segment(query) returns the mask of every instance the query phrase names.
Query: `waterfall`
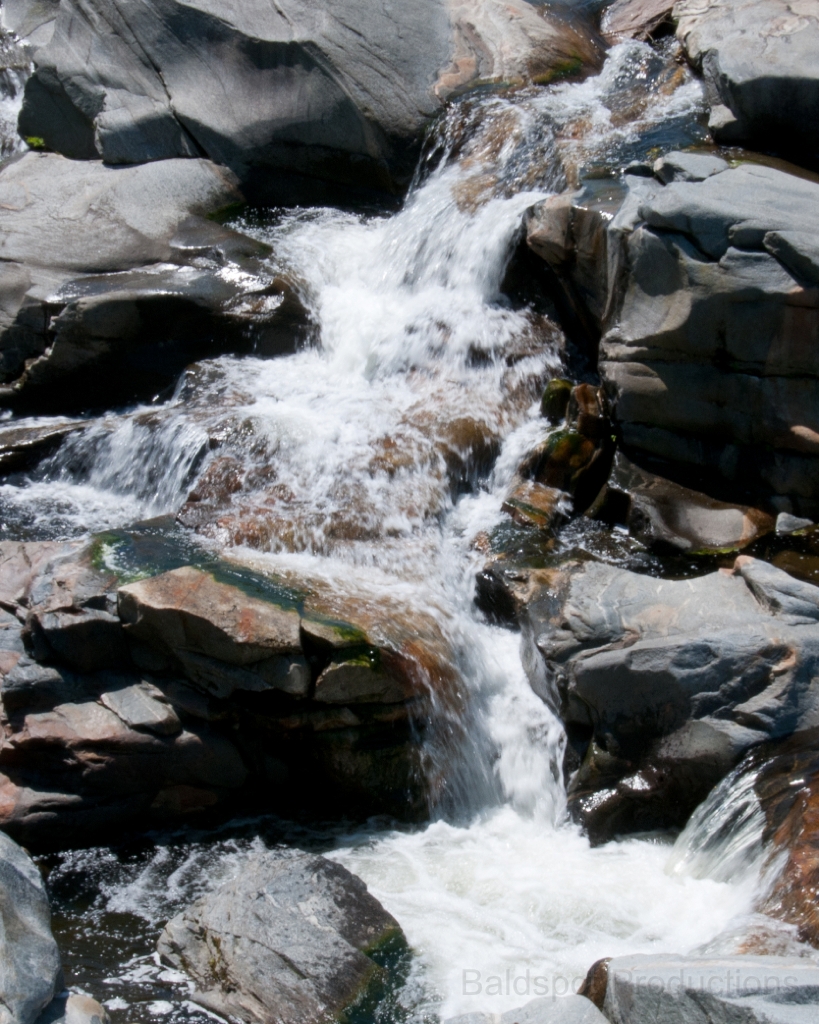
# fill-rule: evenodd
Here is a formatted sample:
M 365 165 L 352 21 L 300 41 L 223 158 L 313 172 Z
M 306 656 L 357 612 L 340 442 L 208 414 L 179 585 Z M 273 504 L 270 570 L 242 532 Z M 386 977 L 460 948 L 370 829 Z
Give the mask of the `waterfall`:
M 565 818 L 562 726 L 527 684 L 515 634 L 482 621 L 473 608 L 473 580 L 482 558 L 473 540 L 501 522 L 501 504 L 522 454 L 545 432 L 536 401 L 546 379 L 562 368 L 561 336 L 547 308 L 505 296 L 504 280 L 527 207 L 569 184 L 579 185 L 579 166 L 618 167 L 692 131 L 703 100 L 691 76 L 671 85 L 663 55 L 643 43 L 614 46 L 602 74 L 585 82 L 466 100 L 451 109 L 433 136 L 405 207 L 392 216 L 313 209 L 281 211 L 265 220 L 247 217 L 234 225 L 271 245 L 271 271 L 293 281 L 313 321 L 317 344 L 277 360 L 223 357 L 190 369 L 167 401 L 101 417 L 70 438 L 36 470 L 0 485 L 0 525 L 33 536 L 70 536 L 180 510 L 191 488 L 221 460 L 229 460 L 246 484 L 201 532 L 202 544 L 242 546 L 241 514 L 262 508 L 271 525 L 266 541 L 247 554 L 261 560 L 275 556 L 339 579 L 354 575 L 376 593 L 394 590 L 438 617 L 456 655 L 465 693 L 463 716 L 451 731 L 444 717 L 431 732 L 429 757 L 446 790 L 434 820 L 424 828 L 396 830 L 377 822 L 357 833 L 287 831 L 287 842 L 321 845 L 358 875 L 401 923 L 415 952 L 410 978 L 398 998 L 411 1020 L 477 1009 L 500 1012 L 540 994 L 564 995 L 576 989 L 589 965 L 601 956 L 650 951 L 686 952 L 710 939 L 750 906 L 754 881 L 667 869 L 668 842 L 631 839 L 595 849 Z M 63 910 L 65 920 L 82 919 L 86 945 L 108 934 L 113 949 L 121 951 L 123 920 L 136 936 L 127 966 L 106 961 L 113 1009 L 141 999 L 149 1014 L 192 1018 L 182 982 L 157 967 L 143 940 L 172 911 L 240 864 L 251 843 L 215 837 L 206 848 L 181 841 L 123 859 L 96 851 L 62 854 L 53 883 L 83 877 L 93 895 L 91 911 Z M 614 181 L 601 170 L 586 183 Z

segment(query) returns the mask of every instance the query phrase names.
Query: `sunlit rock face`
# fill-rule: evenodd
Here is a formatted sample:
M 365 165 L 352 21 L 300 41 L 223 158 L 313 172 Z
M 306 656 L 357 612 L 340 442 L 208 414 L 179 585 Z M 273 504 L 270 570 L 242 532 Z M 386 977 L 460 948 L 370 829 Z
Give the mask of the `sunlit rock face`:
M 3 611 L 1 660 L 4 735 L 0 757 L 3 828 L 35 847 L 87 844 L 111 828 L 173 822 L 241 806 L 267 810 L 314 806 L 367 814 L 382 810 L 411 817 L 424 814 L 436 799 L 436 771 L 425 769 L 421 740 L 433 716 L 457 730 L 460 701 L 455 649 L 435 616 L 386 590 L 374 606 L 372 591 L 347 574 L 343 583 L 288 565 L 215 563 L 207 570 L 184 564 L 153 576 L 147 566 L 128 584 L 115 567 L 121 539 L 85 544 L 2 544 L 4 574 Z
M 658 580 L 595 563 L 568 568 L 562 578 L 554 575 L 528 605 L 523 624 L 527 665 L 535 690 L 558 708 L 582 760 L 569 785 L 569 806 L 597 842 L 631 831 L 683 825 L 694 808 L 748 749 L 768 739 L 815 727 L 819 719 L 819 695 L 814 681 L 819 650 L 819 588 L 796 579 L 762 561 L 740 555 L 733 574 L 723 571 L 687 580 Z
M 601 51 L 591 33 L 545 15 L 522 0 L 484 0 L 476 5 L 444 0 L 412 0 L 389 9 L 343 0 L 326 5 L 247 3 L 120 2 L 113 4 L 82 0 L 60 5 L 50 43 L 36 52 L 36 70 L 28 85 L 20 124 L 23 135 L 43 138 L 48 147 L 78 160 L 98 157 L 115 164 L 207 154 L 214 161 L 232 166 L 253 191 L 309 187 L 318 196 L 317 180 L 395 192 L 406 185 L 413 170 L 421 130 L 449 96 L 478 82 L 519 83 L 598 67 Z M 279 182 L 265 181 L 275 169 Z
M 681 0 L 674 7 L 678 35 L 690 60 L 701 69 L 708 89 L 711 108 L 710 127 L 719 142 L 748 144 L 759 150 L 793 153 L 811 160 L 819 149 L 819 77 L 815 57 L 819 43 L 819 16 L 812 0 L 719 0 L 713 4 L 696 0 Z

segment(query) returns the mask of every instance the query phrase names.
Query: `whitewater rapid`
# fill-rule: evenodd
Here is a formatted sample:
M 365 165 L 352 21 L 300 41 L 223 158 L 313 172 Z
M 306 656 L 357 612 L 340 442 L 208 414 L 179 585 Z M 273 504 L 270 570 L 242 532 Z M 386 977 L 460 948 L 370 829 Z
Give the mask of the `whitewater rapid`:
M 748 915 L 759 874 L 751 869 L 725 877 L 687 869 L 667 837 L 635 838 L 594 849 L 565 816 L 562 727 L 525 680 L 516 633 L 485 623 L 473 607 L 474 577 L 484 558 L 474 540 L 502 522 L 501 504 L 520 458 L 546 431 L 536 401 L 543 382 L 562 367 L 560 340 L 543 312 L 505 297 L 503 283 L 527 207 L 587 175 L 586 187 L 614 186 L 618 169 L 663 147 L 697 140 L 703 99 L 696 81 L 644 43 L 613 47 L 602 74 L 585 82 L 466 102 L 444 124 L 403 210 L 391 216 L 299 209 L 235 224 L 272 246 L 271 271 L 293 281 L 311 317 L 315 344 L 279 360 L 217 358 L 188 372 L 170 399 L 96 418 L 33 472 L 0 485 L 0 526 L 5 536 L 66 536 L 95 532 L 178 511 L 194 483 L 216 458 L 230 457 L 259 479 L 258 489 L 235 495 L 231 509 L 269 515 L 274 526 L 265 544 L 241 552 L 262 562 L 275 556 L 334 578 L 355 572 L 373 588 L 397 588 L 439 619 L 457 657 L 466 695 L 466 716 L 456 739 L 432 728 L 429 755 L 447 790 L 430 824 L 412 829 L 375 821 L 360 829 L 276 825 L 264 841 L 317 846 L 361 876 L 402 926 L 413 952 L 410 973 L 394 1004 L 412 1022 L 478 1009 L 498 1013 L 543 993 L 558 997 L 575 991 L 589 966 L 601 956 L 656 951 L 687 954 Z M 171 837 L 133 853 L 99 850 L 60 855 L 50 879 L 72 974 L 122 1019 L 198 1019 L 184 980 L 158 966 L 151 948 L 163 920 L 233 871 L 263 839 Z M 477 424 L 498 448 L 492 471 L 466 470 L 455 486 L 435 438 L 458 417 Z M 200 538 L 204 545 L 243 544 L 229 515 Z M 412 457 L 382 469 L 396 449 Z

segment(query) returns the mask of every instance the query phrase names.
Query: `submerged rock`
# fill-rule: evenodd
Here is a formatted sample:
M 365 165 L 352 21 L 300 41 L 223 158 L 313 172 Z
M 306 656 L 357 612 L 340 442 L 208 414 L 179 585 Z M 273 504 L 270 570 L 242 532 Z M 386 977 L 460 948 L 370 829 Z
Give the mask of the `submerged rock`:
M 5 1024 L 34 1024 L 42 1012 L 63 988 L 63 979 L 59 952 L 51 931 L 51 915 L 48 900 L 39 870 L 24 851 L 0 832 L 0 1019 Z
M 523 617 L 524 659 L 534 689 L 557 709 L 583 762 L 569 783 L 569 806 L 596 843 L 629 832 L 680 826 L 713 786 L 756 744 L 819 725 L 819 691 L 815 684 L 819 654 L 819 590 L 759 560 L 740 557 L 733 573 L 719 572 L 689 580 L 659 580 L 595 562 L 569 568 L 529 603 Z
M 814 155 L 819 151 L 819 70 L 815 59 L 819 44 L 819 17 L 812 0 L 703 0 L 678 0 L 674 8 L 678 35 L 690 60 L 701 70 L 706 80 L 711 108 L 710 128 L 720 142 L 752 142 L 757 148 L 801 152 Z
M 168 922 L 157 946 L 163 961 L 190 974 L 195 986 L 194 999 L 214 1012 L 252 1024 L 309 1024 L 315 1020 L 341 1020 L 344 1011 L 379 983 L 385 974 L 370 955 L 404 943 L 399 925 L 367 890 L 363 882 L 342 866 L 310 853 L 285 856 L 266 853 L 243 864 L 239 875 Z
M 406 185 L 412 173 L 422 130 L 447 97 L 478 83 L 531 81 L 598 65 L 601 53 L 593 34 L 544 14 L 521 0 L 465 2 L 458 0 L 411 0 L 386 11 L 352 0 L 335 0 L 320 10 L 290 0 L 276 8 L 256 1 L 227 9 L 207 1 L 157 0 L 149 6 L 128 0 L 111 3 L 62 1 L 50 43 L 35 52 L 36 71 L 27 85 L 20 125 L 22 135 L 42 138 L 46 146 L 75 159 L 101 158 L 111 165 L 200 155 L 233 168 L 253 194 L 280 201 L 307 195 L 312 202 L 322 199 L 324 182 L 391 192 Z

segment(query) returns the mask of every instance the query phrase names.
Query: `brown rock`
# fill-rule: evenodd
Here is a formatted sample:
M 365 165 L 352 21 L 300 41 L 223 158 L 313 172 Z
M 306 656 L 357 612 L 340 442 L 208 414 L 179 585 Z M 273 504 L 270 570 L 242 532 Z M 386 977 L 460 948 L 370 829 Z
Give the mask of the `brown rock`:
M 368 658 L 362 657 L 354 660 L 331 663 L 322 673 L 317 680 L 314 698 L 317 702 L 337 704 L 381 703 L 396 703 L 412 698 L 415 689 L 410 680 L 405 678 L 392 678 L 377 667 L 373 666 Z
M 236 587 L 218 582 L 209 574 L 188 566 L 121 588 L 119 592 L 119 612 L 128 632 L 145 643 L 170 651 L 190 651 L 231 664 L 246 666 L 278 654 L 296 653 L 300 651 L 298 612 L 247 595 Z
M 53 541 L 31 542 L 1 541 L 0 546 L 0 605 L 12 609 L 26 603 L 30 586 L 36 577 L 52 559 L 65 552 L 78 550 L 81 545 L 78 541 L 68 544 Z
M 601 23 L 601 29 L 604 39 L 612 45 L 628 39 L 648 40 L 654 38 L 657 34 L 671 25 L 673 0 L 618 0 L 605 10 Z
M 796 926 L 801 940 L 819 948 L 819 730 L 815 729 L 795 736 L 774 748 L 769 748 L 752 760 L 752 764 L 763 763 L 755 786 L 766 820 L 765 842 L 770 844 L 770 863 L 781 859 L 781 866 L 774 884 L 758 908 L 764 913 Z
M 609 957 L 598 960 L 591 966 L 583 983 L 577 993 L 587 998 L 602 1011 L 605 1000 L 608 982 L 608 965 L 613 958 Z
M 533 480 L 521 480 L 512 489 L 504 500 L 502 510 L 510 515 L 516 523 L 526 526 L 533 526 L 541 530 L 549 530 L 564 518 L 564 513 L 561 507 L 568 500 L 568 496 L 557 488 Z

